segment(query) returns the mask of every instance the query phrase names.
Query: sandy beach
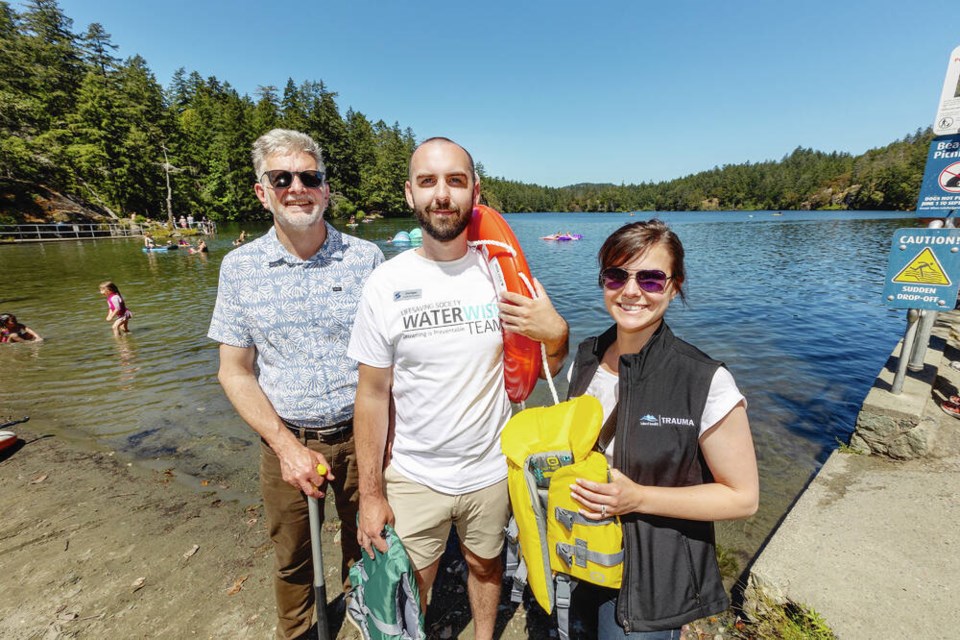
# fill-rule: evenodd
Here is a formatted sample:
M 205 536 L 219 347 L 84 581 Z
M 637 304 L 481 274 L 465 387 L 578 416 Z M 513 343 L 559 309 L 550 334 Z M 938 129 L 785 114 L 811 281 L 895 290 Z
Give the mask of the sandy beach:
M 120 459 L 114 452 L 93 452 L 61 438 L 20 430 L 21 444 L 0 454 L 0 482 L 3 488 L 0 551 L 4 576 L 0 580 L 0 637 L 7 639 L 102 638 L 272 638 L 274 626 L 273 594 L 269 580 L 272 558 L 258 495 L 248 501 L 223 499 L 215 486 L 198 490 L 172 472 L 152 470 Z M 463 579 L 463 562 L 445 561 L 428 615 L 428 631 L 431 638 L 473 638 Z M 328 597 L 335 598 L 339 581 L 339 523 L 328 508 L 323 534 Z M 503 604 L 498 627 L 502 638 L 528 638 L 524 608 Z M 352 640 L 360 637 L 352 626 L 336 619 L 339 640 Z
M 21 442 L 0 454 L 3 517 L 0 523 L 0 638 L 16 640 L 51 640 L 72 638 L 167 639 L 273 639 L 276 617 L 271 582 L 272 550 L 266 534 L 259 495 L 237 499 L 237 493 L 215 486 L 197 487 L 195 478 L 179 477 L 173 470 L 154 470 L 124 459 L 112 451 L 96 451 L 54 435 L 16 428 Z M 466 566 L 452 544 L 442 558 L 426 619 L 427 639 L 474 638 L 466 591 Z M 520 606 L 509 602 L 509 584 L 504 583 L 495 636 L 501 640 L 546 639 L 558 637 L 553 623 L 528 596 Z M 329 500 L 322 536 L 329 600 L 339 596 L 339 522 Z M 687 640 L 718 637 L 715 619 L 689 625 L 682 636 Z M 329 609 L 336 640 L 362 640 L 356 629 Z
M 259 505 L 223 501 L 215 491 L 199 492 L 182 483 L 171 473 L 148 470 L 120 460 L 111 452 L 83 451 L 58 439 L 20 430 L 20 447 L 0 454 L 0 481 L 3 487 L 3 520 L 0 526 L 0 555 L 4 569 L 0 594 L 0 638 L 269 638 L 274 625 L 272 591 L 268 581 L 271 554 Z M 331 557 L 340 555 L 332 548 L 325 552 Z

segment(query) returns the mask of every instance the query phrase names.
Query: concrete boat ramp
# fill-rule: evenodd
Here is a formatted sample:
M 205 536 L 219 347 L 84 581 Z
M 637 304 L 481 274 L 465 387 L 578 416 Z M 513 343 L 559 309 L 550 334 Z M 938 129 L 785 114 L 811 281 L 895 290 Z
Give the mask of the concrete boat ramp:
M 949 365 L 960 360 L 960 311 L 939 314 L 921 372 L 908 372 L 900 395 L 890 393 L 902 343 L 898 344 L 865 400 L 850 445 L 855 452 L 835 450 L 759 553 L 751 568 L 744 598 L 745 613 L 756 615 L 771 603 L 791 602 L 816 610 L 841 640 L 960 638 L 960 419 L 941 411 L 940 403 L 960 393 L 960 372 Z

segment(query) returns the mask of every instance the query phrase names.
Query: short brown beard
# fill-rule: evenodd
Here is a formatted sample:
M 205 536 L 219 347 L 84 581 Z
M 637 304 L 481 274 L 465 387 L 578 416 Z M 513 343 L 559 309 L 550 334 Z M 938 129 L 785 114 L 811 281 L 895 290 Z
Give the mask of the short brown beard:
M 456 223 L 451 226 L 445 226 L 441 227 L 434 224 L 425 208 L 415 208 L 415 214 L 423 231 L 436 240 L 443 242 L 448 242 L 458 237 L 468 226 L 472 217 L 472 208 L 464 215 L 462 212 L 458 215 Z

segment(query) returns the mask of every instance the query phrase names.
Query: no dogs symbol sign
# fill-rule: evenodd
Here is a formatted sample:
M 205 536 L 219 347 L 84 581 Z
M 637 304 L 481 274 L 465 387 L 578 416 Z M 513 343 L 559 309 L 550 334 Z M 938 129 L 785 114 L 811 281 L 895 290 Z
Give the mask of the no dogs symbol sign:
M 944 168 L 941 172 L 939 178 L 940 187 L 945 191 L 952 193 L 960 193 L 960 162 L 956 162 Z
M 931 142 L 917 206 L 917 215 L 932 214 L 960 210 L 960 135 L 937 137 Z

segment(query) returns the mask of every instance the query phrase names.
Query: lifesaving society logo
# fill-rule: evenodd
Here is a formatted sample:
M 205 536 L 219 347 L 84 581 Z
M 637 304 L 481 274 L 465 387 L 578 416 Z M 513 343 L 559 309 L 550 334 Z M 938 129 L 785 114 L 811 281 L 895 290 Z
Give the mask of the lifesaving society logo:
M 395 302 L 420 299 L 422 296 L 422 289 L 412 289 L 410 290 L 401 290 L 393 292 L 393 298 Z

